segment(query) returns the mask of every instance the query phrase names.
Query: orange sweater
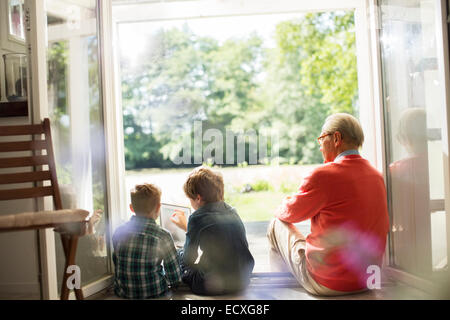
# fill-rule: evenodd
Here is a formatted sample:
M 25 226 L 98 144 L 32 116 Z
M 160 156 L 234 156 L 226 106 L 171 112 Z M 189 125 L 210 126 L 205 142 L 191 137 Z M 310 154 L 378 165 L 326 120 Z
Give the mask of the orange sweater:
M 369 162 L 358 155 L 346 155 L 332 162 L 324 164 L 314 170 L 306 177 L 297 194 L 286 198 L 276 213 L 276 217 L 285 222 L 296 223 L 304 220 L 311 219 L 311 232 L 306 239 L 306 257 L 307 269 L 315 281 L 328 288 L 339 291 L 354 291 L 366 288 L 367 277 L 371 275 L 366 269 L 370 265 L 381 265 L 386 243 L 386 238 L 389 226 L 385 185 L 382 176 Z

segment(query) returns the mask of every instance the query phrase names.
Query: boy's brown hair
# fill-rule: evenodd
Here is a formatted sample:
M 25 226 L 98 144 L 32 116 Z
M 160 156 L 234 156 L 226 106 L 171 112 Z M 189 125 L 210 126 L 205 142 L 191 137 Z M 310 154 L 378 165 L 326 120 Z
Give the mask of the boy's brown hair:
M 133 207 L 134 211 L 138 216 L 145 215 L 153 212 L 157 207 L 160 203 L 161 199 L 161 192 L 159 188 L 152 184 L 145 183 L 147 184 L 136 185 L 134 189 L 131 192 L 131 203 Z
M 195 169 L 190 173 L 188 178 L 183 187 L 186 196 L 192 199 L 195 199 L 197 195 L 200 195 L 203 201 L 207 203 L 215 202 L 224 200 L 224 187 L 223 178 L 221 174 L 210 169 L 206 167 L 200 167 Z

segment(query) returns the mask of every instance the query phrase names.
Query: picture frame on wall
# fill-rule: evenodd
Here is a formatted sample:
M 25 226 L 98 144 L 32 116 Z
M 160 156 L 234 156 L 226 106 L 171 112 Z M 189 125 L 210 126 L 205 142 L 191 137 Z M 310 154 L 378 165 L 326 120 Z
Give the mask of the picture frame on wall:
M 29 114 L 28 105 L 27 101 L 19 101 L 15 102 L 0 102 L 0 118 L 11 117 L 27 117 Z
M 0 0 L 0 54 L 7 53 L 26 53 L 26 45 L 27 41 L 26 28 L 26 8 L 25 4 L 26 0 Z
M 28 60 L 26 54 L 14 53 L 7 53 L 2 56 L 4 64 L 5 89 L 6 97 L 0 99 L 5 101 L 0 102 L 0 117 L 9 117 L 28 116 L 28 106 L 27 99 L 28 95 L 27 84 L 27 77 Z
M 8 0 L 8 38 L 11 40 L 16 41 L 21 43 L 25 43 L 25 37 L 24 14 L 24 0 Z
M 25 4 L 26 0 L 1 0 L 0 3 L 0 118 L 7 117 L 23 117 L 29 115 L 28 92 L 27 88 L 28 78 L 28 69 L 26 37 Z

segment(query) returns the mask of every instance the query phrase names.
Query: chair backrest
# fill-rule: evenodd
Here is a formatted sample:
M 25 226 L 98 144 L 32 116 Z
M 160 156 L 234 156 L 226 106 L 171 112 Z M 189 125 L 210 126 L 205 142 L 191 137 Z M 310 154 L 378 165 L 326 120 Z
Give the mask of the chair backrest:
M 56 210 L 62 209 L 62 205 L 57 178 L 56 171 L 49 119 L 45 118 L 41 124 L 30 125 L 0 126 L 0 137 L 9 137 L 20 136 L 20 141 L 6 142 L 0 141 L 0 168 L 8 168 L 8 173 L 4 173 L 0 174 L 0 185 L 14 184 L 19 183 L 34 183 L 34 187 L 28 188 L 0 189 L 0 200 L 10 200 L 42 197 L 47 196 L 53 196 L 54 206 Z M 19 152 L 22 151 L 31 151 L 32 156 L 14 157 L 3 157 L 13 152 Z M 32 167 L 33 172 L 23 172 L 23 167 Z M 43 186 L 43 181 L 50 181 L 50 186 Z M 44 169 L 44 165 L 48 165 L 48 169 Z M 42 150 L 47 150 L 44 156 Z M 25 138 L 22 136 L 29 136 Z

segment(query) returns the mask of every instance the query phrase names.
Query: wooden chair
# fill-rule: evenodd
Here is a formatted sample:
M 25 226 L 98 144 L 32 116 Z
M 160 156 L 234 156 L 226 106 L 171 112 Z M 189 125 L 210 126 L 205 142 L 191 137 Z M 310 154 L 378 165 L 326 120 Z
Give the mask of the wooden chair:
M 65 266 L 60 298 L 67 301 L 69 294 L 69 290 L 66 283 L 69 275 L 66 271 L 69 265 L 75 265 L 75 259 L 78 241 L 79 237 L 85 234 L 88 226 L 89 212 L 81 209 L 75 209 L 63 210 L 57 179 L 49 119 L 45 118 L 41 124 L 32 125 L 0 126 L 0 137 L 7 137 L 20 136 L 20 141 L 4 142 L 6 138 L 0 138 L 0 168 L 1 172 L 0 177 L 0 200 L 9 200 L 33 198 L 52 196 L 55 210 L 49 211 L 28 212 L 4 215 L 0 215 L 0 232 L 18 231 L 51 228 L 60 233 L 63 248 L 65 255 Z M 6 189 L 4 185 L 16 184 L 19 183 L 32 183 L 34 187 Z M 10 155 L 10 152 L 19 152 L 28 151 L 29 156 L 17 157 L 3 157 Z M 81 288 L 74 290 L 77 300 L 84 299 Z M 32 167 L 32 172 L 24 172 L 24 167 Z M 43 181 L 49 181 L 50 185 L 45 185 Z M 47 150 L 44 156 L 42 150 Z M 46 164 L 49 169 L 43 169 Z M 23 136 L 27 136 L 25 140 Z

